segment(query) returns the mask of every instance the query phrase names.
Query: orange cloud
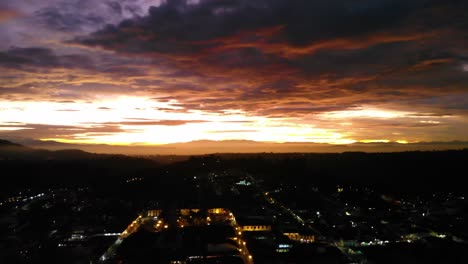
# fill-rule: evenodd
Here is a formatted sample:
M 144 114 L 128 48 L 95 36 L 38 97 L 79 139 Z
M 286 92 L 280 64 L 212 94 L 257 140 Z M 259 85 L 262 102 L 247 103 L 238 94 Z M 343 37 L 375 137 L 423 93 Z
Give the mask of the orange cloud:
M 1 9 L 0 7 L 0 23 L 4 23 L 14 19 L 22 16 L 23 15 L 19 12 L 15 10 L 11 9 Z
M 345 38 L 341 37 L 314 41 L 310 43 L 301 45 L 294 45 L 288 42 L 284 37 L 284 26 L 273 26 L 275 27 L 261 29 L 256 31 L 247 30 L 228 37 L 201 42 L 194 43 L 198 45 L 214 46 L 205 50 L 203 54 L 217 53 L 235 49 L 254 48 L 259 49 L 266 53 L 273 54 L 286 58 L 292 58 L 304 55 L 310 55 L 320 50 L 334 49 L 337 50 L 345 50 L 364 49 L 374 45 L 413 41 L 418 40 L 422 41 L 440 36 L 441 32 L 434 31 L 425 33 L 409 30 L 405 32 L 384 31 L 371 33 L 357 37 L 350 36 Z

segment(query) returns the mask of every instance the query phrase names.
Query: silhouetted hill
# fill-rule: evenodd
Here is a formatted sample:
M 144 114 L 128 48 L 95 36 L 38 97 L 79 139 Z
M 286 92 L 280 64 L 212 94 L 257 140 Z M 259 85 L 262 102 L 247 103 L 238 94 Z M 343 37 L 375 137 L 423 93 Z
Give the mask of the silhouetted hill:
M 129 159 L 135 159 L 135 158 L 122 155 L 114 154 L 99 154 L 86 152 L 82 150 L 76 149 L 62 149 L 53 151 L 51 150 L 31 148 L 6 140 L 0 139 L 0 160 L 30 160 L 34 161 L 55 160 L 81 160 L 102 159 L 115 158 L 117 157 Z
M 21 146 L 20 144 L 14 143 L 10 141 L 6 140 L 0 139 L 0 147 L 6 147 L 17 146 Z
M 355 151 L 339 153 L 278 153 L 216 154 L 178 158 L 168 157 L 171 162 L 158 163 L 153 160 L 163 160 L 160 156 L 152 160 L 121 155 L 101 154 L 90 153 L 79 150 L 59 150 L 53 151 L 29 148 L 3 140 L 0 149 L 0 167 L 3 175 L 12 176 L 2 187 L 15 186 L 56 185 L 97 184 L 104 186 L 110 186 L 123 177 L 139 177 L 148 176 L 152 183 L 148 185 L 149 190 L 162 182 L 177 186 L 181 183 L 174 179 L 186 176 L 201 175 L 212 172 L 221 172 L 227 175 L 234 171 L 241 175 L 248 173 L 265 180 L 267 185 L 278 186 L 324 186 L 336 189 L 337 185 L 354 185 L 374 187 L 389 191 L 420 192 L 431 192 L 441 190 L 451 190 L 464 191 L 464 171 L 468 162 L 468 149 L 443 151 L 420 151 L 385 153 L 370 153 Z M 199 142 L 194 144 L 209 144 L 214 142 Z
M 380 143 L 356 143 L 341 145 L 307 142 L 286 142 L 282 143 L 270 142 L 263 142 L 247 140 L 199 140 L 187 142 L 165 144 L 161 145 L 118 145 L 96 144 L 72 144 L 53 141 L 46 141 L 23 138 L 9 137 L 5 139 L 16 142 L 28 147 L 52 150 L 73 149 L 78 149 L 94 153 L 107 153 L 131 155 L 200 155 L 216 153 L 313 153 L 331 153 L 354 152 L 395 152 L 414 151 L 419 150 L 423 151 L 461 149 L 468 148 L 468 142 L 460 141 L 436 142 L 423 142 L 404 144 L 396 142 Z
M 422 192 L 445 191 L 465 191 L 464 182 L 466 177 L 464 172 L 468 163 L 468 149 L 463 150 L 435 151 L 420 151 L 385 153 L 346 152 L 342 153 L 268 153 L 246 154 L 229 154 L 193 156 L 187 161 L 172 165 L 171 171 L 177 171 L 179 175 L 187 171 L 200 174 L 212 171 L 229 172 L 236 171 L 241 174 L 249 173 L 257 178 L 265 180 L 266 184 L 276 187 L 283 186 L 314 187 L 321 186 L 335 191 L 337 185 L 348 186 L 367 186 L 393 192 Z
M 0 139 L 0 160 L 19 159 L 23 159 L 34 158 L 35 160 L 37 154 L 35 153 L 34 149 L 27 147 L 24 146 L 20 144 L 14 143 L 10 141 Z
M 0 188 L 0 193 L 14 188 L 42 187 L 46 188 L 56 186 L 95 185 L 112 185 L 120 183 L 123 178 L 133 177 L 150 174 L 152 169 L 159 167 L 158 163 L 152 160 L 122 155 L 112 154 L 96 154 L 74 149 L 52 151 L 48 150 L 30 148 L 4 140 L 0 140 L 0 165 L 3 183 Z

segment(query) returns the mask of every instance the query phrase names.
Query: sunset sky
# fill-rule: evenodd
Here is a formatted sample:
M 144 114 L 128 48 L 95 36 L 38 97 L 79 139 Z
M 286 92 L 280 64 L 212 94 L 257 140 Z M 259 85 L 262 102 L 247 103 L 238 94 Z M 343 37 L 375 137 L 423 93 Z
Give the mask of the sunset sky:
M 392 142 L 405 143 L 455 141 L 468 141 L 468 1 L 445 0 L 136 0 L 1 0 L 0 6 L 0 138 L 15 137 L 75 143 L 135 144 L 152 145 L 202 140 L 248 140 L 274 142 L 306 142 L 338 144 Z

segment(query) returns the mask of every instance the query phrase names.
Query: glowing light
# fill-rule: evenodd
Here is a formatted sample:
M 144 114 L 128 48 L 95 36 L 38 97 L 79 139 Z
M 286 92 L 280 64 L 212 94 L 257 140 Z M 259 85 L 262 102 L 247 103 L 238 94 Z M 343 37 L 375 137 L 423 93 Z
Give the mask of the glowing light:
M 423 120 L 419 121 L 420 123 L 427 124 L 438 124 L 442 123 L 440 121 L 426 120 Z
M 271 118 L 260 116 L 253 116 L 237 109 L 226 110 L 223 114 L 194 110 L 182 109 L 175 100 L 162 102 L 146 97 L 113 96 L 105 97 L 101 96 L 93 102 L 79 101 L 71 103 L 19 101 L 0 101 L 2 108 L 0 118 L 0 131 L 33 130 L 27 133 L 34 135 L 36 129 L 42 140 L 52 140 L 65 143 L 122 145 L 156 145 L 203 140 L 221 141 L 228 140 L 240 140 L 277 143 L 292 142 L 309 142 L 329 144 L 351 144 L 357 142 L 353 137 L 358 135 L 359 120 L 354 123 L 354 119 L 389 119 L 409 118 L 423 124 L 433 125 L 440 124 L 439 116 L 422 115 L 415 112 L 396 111 L 374 107 L 366 107 L 344 111 L 332 111 L 314 115 L 314 119 L 286 118 Z M 386 138 L 358 140 L 363 143 L 388 143 L 395 140 Z M 322 123 L 333 122 L 337 126 L 322 128 L 317 126 Z M 405 140 L 395 141 L 402 144 L 412 143 Z M 396 131 L 391 135 L 398 135 Z
M 389 143 L 390 141 L 391 140 L 383 139 L 371 139 L 367 140 L 361 140 L 358 142 L 365 143 Z
M 466 64 L 463 64 L 462 68 L 464 69 L 462 70 L 468 72 L 468 63 L 464 63 Z
M 331 111 L 320 115 L 324 118 L 338 119 L 355 118 L 377 118 L 388 119 L 392 118 L 403 117 L 410 113 L 399 111 L 391 110 L 387 110 L 372 108 L 364 108 L 355 110 L 337 111 Z
M 125 145 L 158 145 L 170 143 L 186 142 L 203 139 L 218 141 L 225 140 L 246 140 L 268 142 L 309 142 L 339 144 L 349 144 L 355 142 L 344 134 L 328 129 L 317 128 L 312 125 L 302 124 L 293 119 L 270 119 L 266 117 L 246 115 L 243 111 L 234 109 L 226 110 L 224 114 L 216 114 L 197 110 L 179 111 L 181 107 L 176 107 L 177 101 L 161 102 L 147 97 L 137 97 L 119 96 L 117 97 L 101 97 L 92 102 L 79 101 L 72 103 L 17 101 L 0 101 L 2 108 L 2 114 L 0 118 L 0 130 L 41 129 L 49 129 L 50 135 L 43 136 L 41 140 L 52 140 L 65 143 Z
M 19 127 L 9 126 L 7 127 L 0 127 L 0 131 L 12 131 L 26 129 L 30 129 L 32 128 L 23 127 Z

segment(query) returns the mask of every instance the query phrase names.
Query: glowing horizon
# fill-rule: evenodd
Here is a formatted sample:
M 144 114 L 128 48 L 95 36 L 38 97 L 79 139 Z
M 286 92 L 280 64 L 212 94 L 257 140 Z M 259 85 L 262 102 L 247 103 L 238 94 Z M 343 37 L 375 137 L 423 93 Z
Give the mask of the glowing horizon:
M 245 140 L 280 143 L 287 142 L 302 142 L 336 144 L 348 144 L 357 142 L 368 143 L 408 142 L 406 138 L 395 137 L 391 139 L 383 138 L 355 139 L 348 130 L 352 123 L 341 122 L 344 129 L 336 128 L 330 129 L 318 127 L 311 122 L 307 123 L 303 119 L 300 123 L 296 118 L 270 118 L 244 115 L 241 111 L 231 110 L 229 115 L 211 113 L 198 110 L 183 113 L 159 111 L 160 108 L 167 109 L 177 102 L 159 102 L 151 98 L 122 96 L 102 97 L 94 102 L 66 102 L 62 103 L 46 102 L 1 102 L 3 114 L 0 118 L 0 131 L 19 131 L 37 129 L 33 126 L 49 126 L 64 135 L 51 137 L 40 137 L 39 140 L 52 140 L 65 143 L 122 145 L 159 145 L 204 140 L 222 141 L 227 140 Z M 317 119 L 321 123 L 338 120 L 347 120 L 352 117 L 357 118 L 397 119 L 415 115 L 415 113 L 380 109 L 374 108 L 339 111 L 323 112 Z M 417 122 L 435 124 L 441 121 L 434 121 L 418 120 Z M 428 119 L 423 116 L 418 119 Z M 10 117 L 15 116 L 14 122 Z

